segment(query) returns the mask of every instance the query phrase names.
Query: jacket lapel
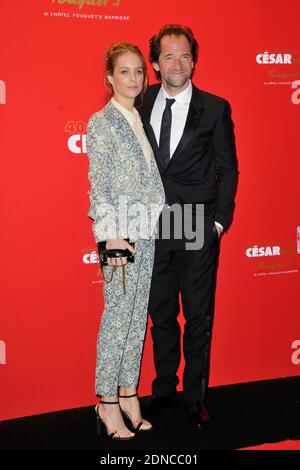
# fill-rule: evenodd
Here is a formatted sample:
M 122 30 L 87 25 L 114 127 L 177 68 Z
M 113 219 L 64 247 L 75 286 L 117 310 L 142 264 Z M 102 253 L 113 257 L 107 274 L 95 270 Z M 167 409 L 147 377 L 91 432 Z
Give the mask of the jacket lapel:
M 154 153 L 159 170 L 161 175 L 171 166 L 175 164 L 178 159 L 182 156 L 195 135 L 195 130 L 199 124 L 203 113 L 204 106 L 202 98 L 201 91 L 193 85 L 192 95 L 187 117 L 186 122 L 182 136 L 174 153 L 173 154 L 167 167 L 163 166 L 161 161 L 159 148 L 156 139 L 153 129 L 150 123 L 152 109 L 161 85 L 154 85 L 148 89 L 143 102 L 142 108 L 138 108 L 141 115 L 145 131 Z
M 122 143 L 126 143 L 126 147 L 128 150 L 128 154 L 134 156 L 139 159 L 144 167 L 148 170 L 149 168 L 143 153 L 143 151 L 137 137 L 136 136 L 129 123 L 123 114 L 110 102 L 107 106 L 109 113 L 112 128 L 116 128 L 116 133 L 118 137 Z
M 192 95 L 187 117 L 186 122 L 182 136 L 172 156 L 168 165 L 165 170 L 174 165 L 179 158 L 184 154 L 186 149 L 190 144 L 192 140 L 195 135 L 195 131 L 199 125 L 203 113 L 204 105 L 201 98 L 201 92 L 193 85 Z
M 162 165 L 160 158 L 160 153 L 157 141 L 155 136 L 154 131 L 150 123 L 152 110 L 158 93 L 160 89 L 161 85 L 154 85 L 149 87 L 143 99 L 142 105 L 138 105 L 136 106 L 141 116 L 144 128 L 146 134 L 153 151 L 160 173 L 164 172 L 164 168 Z

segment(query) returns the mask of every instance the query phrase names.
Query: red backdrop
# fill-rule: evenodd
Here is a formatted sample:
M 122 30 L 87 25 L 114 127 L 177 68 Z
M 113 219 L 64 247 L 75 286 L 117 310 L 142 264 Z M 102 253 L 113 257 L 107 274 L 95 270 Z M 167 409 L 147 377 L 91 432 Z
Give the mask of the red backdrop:
M 231 229 L 222 239 L 213 337 L 210 386 L 296 375 L 300 374 L 300 329 L 298 310 L 300 244 L 299 171 L 300 54 L 298 28 L 300 9 L 298 0 L 285 4 L 278 0 L 225 1 L 217 0 L 213 2 L 157 0 L 141 2 L 134 0 L 87 1 L 73 0 L 2 0 L 0 7 L 1 61 L 0 82 L 1 150 L 2 265 L 1 274 L 2 299 L 0 325 L 0 420 L 86 405 L 95 403 L 94 384 L 96 341 L 102 308 L 102 280 L 99 275 L 91 222 L 87 217 L 89 184 L 87 177 L 88 163 L 85 151 L 85 126 L 90 115 L 104 105 L 106 99 L 103 81 L 103 51 L 112 41 L 125 40 L 137 43 L 148 58 L 148 40 L 164 23 L 179 22 L 191 26 L 200 44 L 200 55 L 194 82 L 201 88 L 226 98 L 231 102 L 235 124 L 240 173 L 235 219 Z M 139 389 L 141 395 L 150 394 L 154 372 L 150 334 L 148 330 Z M 156 81 L 149 65 L 151 82 Z

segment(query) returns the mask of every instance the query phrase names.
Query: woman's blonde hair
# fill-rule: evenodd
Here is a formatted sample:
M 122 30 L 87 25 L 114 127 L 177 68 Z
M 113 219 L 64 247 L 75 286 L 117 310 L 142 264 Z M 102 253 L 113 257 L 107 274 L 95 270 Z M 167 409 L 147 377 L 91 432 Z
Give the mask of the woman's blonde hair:
M 105 78 L 105 83 L 110 91 L 111 96 L 113 93 L 113 88 L 111 84 L 108 80 L 108 75 L 112 76 L 113 75 L 117 59 L 122 55 L 130 52 L 137 55 L 140 59 L 142 63 L 142 67 L 144 76 L 143 85 L 141 93 L 143 95 L 147 87 L 148 81 L 148 75 L 145 60 L 139 48 L 135 45 L 131 43 L 123 42 L 119 42 L 113 44 L 106 50 L 104 55 L 105 63 L 105 69 L 106 73 Z

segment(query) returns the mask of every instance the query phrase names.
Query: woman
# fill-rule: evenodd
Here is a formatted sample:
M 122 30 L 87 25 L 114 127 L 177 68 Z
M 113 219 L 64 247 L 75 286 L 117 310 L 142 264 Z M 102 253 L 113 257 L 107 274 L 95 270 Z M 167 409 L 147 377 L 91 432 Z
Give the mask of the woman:
M 137 46 L 126 43 L 112 44 L 105 54 L 106 74 L 106 82 L 113 96 L 106 106 L 92 116 L 89 121 L 87 135 L 87 150 L 90 163 L 88 175 L 91 184 L 89 216 L 94 219 L 93 230 L 96 242 L 106 241 L 106 249 L 127 249 L 134 253 L 134 263 L 127 263 L 127 258 L 110 259 L 104 269 L 104 276 L 107 280 L 113 275 L 112 282 L 104 284 L 104 308 L 97 343 L 96 394 L 102 397 L 95 409 L 100 430 L 103 424 L 109 438 L 122 440 L 134 437 L 134 431 L 149 431 L 153 426 L 141 416 L 140 406 L 136 392 L 146 326 L 148 301 L 153 263 L 155 234 L 154 230 L 165 201 L 164 190 L 150 145 L 145 135 L 139 115 L 134 106 L 136 97 L 143 94 L 147 83 L 147 76 L 144 58 Z M 122 264 L 126 274 L 126 290 L 123 289 Z M 126 426 L 123 417 L 125 417 L 131 430 Z M 135 249 L 131 246 L 130 242 L 135 242 Z M 124 238 L 131 239 L 129 244 Z

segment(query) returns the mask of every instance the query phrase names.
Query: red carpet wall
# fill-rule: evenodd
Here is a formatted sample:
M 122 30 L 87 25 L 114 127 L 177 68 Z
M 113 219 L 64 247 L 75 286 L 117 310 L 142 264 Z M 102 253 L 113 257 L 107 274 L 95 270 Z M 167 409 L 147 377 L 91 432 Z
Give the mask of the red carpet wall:
M 235 219 L 231 229 L 222 239 L 212 350 L 210 386 L 300 375 L 299 267 L 300 262 L 299 163 L 300 92 L 299 1 L 295 0 L 285 3 L 280 0 L 217 0 L 213 2 L 157 0 L 2 0 L 0 5 L 1 65 L 0 71 L 1 165 L 1 252 L 0 385 L 0 420 L 87 405 L 95 403 L 94 378 L 96 341 L 102 309 L 102 279 L 99 275 L 95 245 L 87 212 L 89 207 L 85 133 L 88 117 L 105 104 L 106 94 L 103 83 L 103 51 L 112 41 L 125 40 L 137 43 L 148 58 L 148 40 L 164 23 L 179 22 L 191 26 L 200 42 L 200 55 L 194 81 L 200 88 L 229 99 L 233 109 L 240 173 Z M 154 373 L 150 333 L 148 330 L 139 389 L 141 395 L 150 394 Z M 156 81 L 151 70 L 150 81 Z

